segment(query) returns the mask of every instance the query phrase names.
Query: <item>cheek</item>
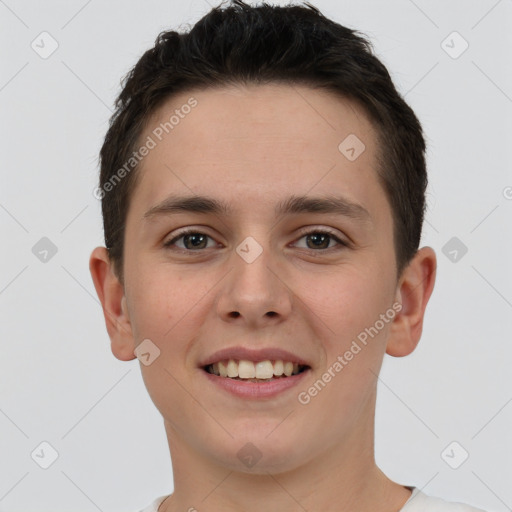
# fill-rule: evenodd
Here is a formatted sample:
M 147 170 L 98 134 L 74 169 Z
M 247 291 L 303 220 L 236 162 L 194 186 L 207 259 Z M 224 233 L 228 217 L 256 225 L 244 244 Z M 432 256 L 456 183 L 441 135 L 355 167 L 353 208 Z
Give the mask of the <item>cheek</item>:
M 150 339 L 160 350 L 158 365 L 177 375 L 187 378 L 186 374 L 191 368 L 189 353 L 206 319 L 214 307 L 212 289 L 218 280 L 213 273 L 189 272 L 178 270 L 174 267 L 154 264 L 145 266 L 146 270 L 139 273 L 130 290 L 133 307 L 133 313 L 131 317 L 132 329 L 137 344 L 146 339 Z M 163 374 L 163 378 L 167 379 L 168 375 Z M 156 374 L 152 379 L 159 378 Z
M 388 313 L 387 321 L 381 320 L 381 315 L 391 311 L 391 296 L 384 283 L 379 283 L 371 272 L 363 273 L 354 272 L 335 283 L 331 283 L 330 294 L 319 293 L 312 299 L 317 305 L 316 312 L 322 319 L 326 327 L 321 341 L 326 358 L 312 387 L 304 390 L 303 401 L 310 400 L 310 416 L 323 416 L 328 409 L 333 418 L 329 423 L 334 430 L 347 427 L 362 414 L 367 414 L 371 409 L 375 397 L 376 381 L 384 355 L 389 329 L 394 315 Z
M 212 307 L 204 297 L 208 289 L 205 283 L 198 275 L 192 276 L 182 274 L 169 266 L 152 264 L 146 267 L 132 284 L 131 295 L 135 305 L 132 328 L 137 335 L 137 342 L 149 338 L 160 350 L 158 358 L 149 366 L 141 365 L 142 376 L 147 390 L 157 408 L 166 417 L 177 421 L 176 428 L 182 423 L 177 418 L 191 414 L 195 407 L 183 385 L 190 377 L 186 363 L 188 350 L 193 343 L 200 321 L 197 315 L 204 316 L 207 307 Z
M 362 269 L 353 267 L 345 269 L 324 279 L 321 286 L 317 283 L 305 288 L 309 297 L 309 303 L 325 325 L 330 351 L 343 349 L 349 341 L 354 339 L 366 328 L 370 327 L 379 319 L 379 315 L 385 312 L 391 305 L 392 296 L 390 292 L 391 288 L 379 272 L 372 272 L 372 266 L 366 266 Z
M 138 278 L 138 282 L 132 285 L 130 292 L 130 297 L 132 305 L 131 319 L 132 330 L 136 336 L 136 342 L 143 338 L 148 338 L 152 340 L 160 346 L 165 333 L 172 325 L 175 317 L 178 313 L 169 301 L 167 285 L 162 281 L 152 280 L 151 276 L 141 274 Z
M 132 312 L 131 316 L 132 326 L 139 336 L 149 337 L 153 336 L 158 340 L 164 341 L 174 329 L 178 326 L 180 321 L 200 298 L 204 293 L 198 277 L 183 277 L 182 274 L 169 266 L 152 262 L 141 262 L 137 265 L 137 270 L 132 274 L 133 278 L 129 283 L 129 293 L 132 305 Z

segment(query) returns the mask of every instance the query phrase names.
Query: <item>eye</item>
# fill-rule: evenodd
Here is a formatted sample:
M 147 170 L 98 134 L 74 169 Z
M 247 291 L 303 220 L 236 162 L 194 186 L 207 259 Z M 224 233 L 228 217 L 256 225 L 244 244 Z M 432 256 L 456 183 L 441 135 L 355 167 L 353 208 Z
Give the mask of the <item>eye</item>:
M 207 248 L 211 247 L 215 247 L 216 244 L 210 236 L 206 234 L 196 230 L 190 229 L 182 231 L 176 236 L 172 239 L 164 243 L 164 247 L 169 248 L 175 245 L 180 249 L 185 250 L 198 250 Z M 214 242 L 209 247 L 208 245 L 208 238 Z M 183 245 L 180 245 L 175 242 L 183 240 Z
M 300 247 L 301 248 L 311 249 L 315 250 L 318 249 L 323 250 L 330 249 L 338 245 L 348 247 L 348 244 L 342 240 L 333 233 L 327 230 L 320 229 L 316 229 L 302 234 L 301 238 L 298 240 L 306 239 L 306 246 Z M 336 243 L 333 247 L 331 244 L 334 240 Z
M 174 246 L 177 248 L 188 252 L 215 247 L 216 243 L 210 236 L 200 231 L 188 228 L 180 232 L 170 240 L 163 244 L 165 248 L 171 248 Z M 315 250 L 324 250 L 331 249 L 337 246 L 348 247 L 348 244 L 342 240 L 331 231 L 323 229 L 317 229 L 306 232 L 303 232 L 299 240 L 306 239 L 306 244 L 301 247 L 297 242 L 294 244 L 296 247 Z M 209 246 L 209 240 L 211 241 Z

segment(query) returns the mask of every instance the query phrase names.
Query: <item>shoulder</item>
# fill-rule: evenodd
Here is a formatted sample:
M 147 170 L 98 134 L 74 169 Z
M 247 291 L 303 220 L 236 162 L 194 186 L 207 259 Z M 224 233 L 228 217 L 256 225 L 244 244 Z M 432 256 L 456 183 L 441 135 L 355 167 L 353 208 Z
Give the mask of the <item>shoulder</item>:
M 149 506 L 137 512 L 158 512 L 158 508 L 160 505 L 168 496 L 161 496 L 153 501 Z
M 448 502 L 440 498 L 428 496 L 416 488 L 413 488 L 411 496 L 400 511 L 401 512 L 485 512 L 481 510 L 465 504 L 460 503 Z

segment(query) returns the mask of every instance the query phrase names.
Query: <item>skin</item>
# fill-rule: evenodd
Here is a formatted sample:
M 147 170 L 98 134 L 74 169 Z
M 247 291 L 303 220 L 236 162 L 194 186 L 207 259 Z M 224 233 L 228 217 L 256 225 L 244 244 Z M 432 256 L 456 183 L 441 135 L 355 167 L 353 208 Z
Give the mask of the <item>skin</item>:
M 277 510 L 281 512 L 376 511 L 398 511 L 410 496 L 410 490 L 386 478 L 374 461 L 374 419 L 377 378 L 385 353 L 402 357 L 412 352 L 420 339 L 425 309 L 435 283 L 436 255 L 430 247 L 422 247 L 399 277 L 396 272 L 392 212 L 376 174 L 377 143 L 374 128 L 362 110 L 350 101 L 310 87 L 271 84 L 188 91 L 168 100 L 151 118 L 141 140 L 193 95 L 199 103 L 144 159 L 126 220 L 124 287 L 119 282 L 104 247 L 96 247 L 90 257 L 90 270 L 103 310 L 114 356 L 123 361 L 135 359 L 134 350 L 145 339 L 150 339 L 162 352 L 152 364 L 140 367 L 148 392 L 163 417 L 173 464 L 174 492 L 160 507 L 159 511 L 246 511 Z M 198 365 L 201 359 L 226 346 L 281 347 L 307 359 L 312 369 L 305 382 L 271 399 L 245 401 L 209 384 Z M 320 197 L 331 195 L 341 196 L 364 207 L 370 213 L 367 222 L 332 213 L 303 213 L 274 217 L 274 205 L 293 194 Z M 403 308 L 306 406 L 298 402 L 297 393 L 308 389 L 347 350 L 360 332 L 371 326 L 397 301 Z M 230 204 L 233 215 L 181 212 L 146 220 L 143 214 L 170 195 L 205 195 Z M 199 250 L 182 237 L 171 248 L 162 246 L 187 225 L 208 236 Z M 356 134 L 367 148 L 355 161 L 349 161 L 337 147 L 350 134 Z M 249 235 L 259 243 L 263 253 L 249 264 L 234 250 Z M 249 441 L 263 456 L 251 469 L 245 466 L 236 454 Z M 320 229 L 330 229 L 347 247 L 331 239 L 317 249 L 310 235 Z

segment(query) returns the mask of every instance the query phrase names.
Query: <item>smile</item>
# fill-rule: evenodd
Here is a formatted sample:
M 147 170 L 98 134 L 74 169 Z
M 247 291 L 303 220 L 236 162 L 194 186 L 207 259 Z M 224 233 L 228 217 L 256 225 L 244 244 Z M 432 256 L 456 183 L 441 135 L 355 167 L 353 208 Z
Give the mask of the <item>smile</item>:
M 217 376 L 239 380 L 246 380 L 254 382 L 269 381 L 279 378 L 286 378 L 300 373 L 307 369 L 308 365 L 303 365 L 289 361 L 277 360 L 274 361 L 266 360 L 255 362 L 243 359 L 239 360 L 229 359 L 210 364 L 203 368 L 209 373 Z

